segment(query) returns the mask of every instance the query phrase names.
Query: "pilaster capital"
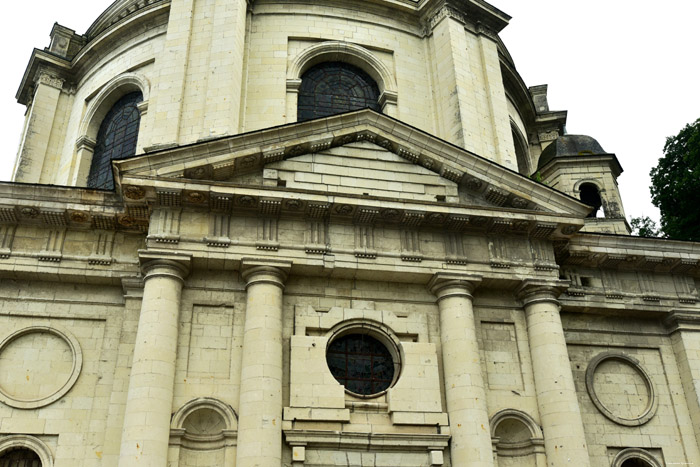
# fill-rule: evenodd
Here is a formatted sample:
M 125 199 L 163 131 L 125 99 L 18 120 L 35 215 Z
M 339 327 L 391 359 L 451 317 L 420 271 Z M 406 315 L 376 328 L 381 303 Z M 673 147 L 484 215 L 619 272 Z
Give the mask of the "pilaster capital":
M 38 75 L 37 80 L 37 84 L 43 84 L 54 88 L 60 90 L 62 90 L 65 83 L 65 80 L 52 74 L 42 70 Z
M 663 321 L 667 329 L 672 333 L 678 331 L 685 331 L 700 332 L 700 310 L 673 310 Z
M 242 277 L 246 282 L 246 289 L 252 285 L 264 283 L 274 285 L 284 290 L 284 283 L 287 278 L 292 265 L 291 261 L 267 259 L 243 258 L 241 262 L 240 271 Z
M 138 109 L 141 116 L 141 117 L 145 116 L 148 110 L 149 106 L 149 101 L 148 103 L 147 99 L 136 104 L 137 109 Z
M 149 251 L 143 250 L 139 252 L 139 258 L 141 265 L 141 269 L 144 276 L 144 281 L 157 277 L 168 277 L 179 281 L 184 284 L 184 280 L 190 272 L 192 255 L 178 254 L 174 252 L 169 252 Z
M 524 306 L 527 306 L 536 303 L 543 303 L 547 302 L 555 304 L 559 307 L 559 302 L 557 299 L 570 285 L 569 281 L 559 280 L 549 280 L 525 279 L 516 290 L 516 296 L 522 301 Z
M 438 302 L 446 298 L 459 296 L 473 299 L 473 293 L 481 281 L 483 277 L 476 275 L 459 273 L 455 272 L 438 272 L 433 276 L 428 285 L 429 290 L 436 296 Z
M 302 79 L 290 79 L 292 78 L 286 80 L 286 86 L 287 92 L 294 93 L 298 93 L 300 89 L 302 83 Z
M 96 146 L 96 141 L 91 138 L 87 136 L 81 136 L 76 142 L 76 148 L 78 151 L 83 150 L 87 150 L 93 152 Z

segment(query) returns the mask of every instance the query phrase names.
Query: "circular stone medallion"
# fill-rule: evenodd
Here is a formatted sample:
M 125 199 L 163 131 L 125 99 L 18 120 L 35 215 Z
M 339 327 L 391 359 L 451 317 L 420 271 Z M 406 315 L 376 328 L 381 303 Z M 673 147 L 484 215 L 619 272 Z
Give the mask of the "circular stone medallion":
M 589 363 L 586 373 L 586 386 L 592 401 L 601 413 L 609 419 L 618 424 L 628 426 L 637 426 L 645 424 L 655 415 L 658 403 L 651 378 L 635 358 L 620 353 L 606 352 L 597 356 Z
M 23 409 L 32 409 L 45 406 L 59 399 L 68 392 L 77 380 L 82 364 L 82 355 L 77 339 L 65 332 L 52 327 L 32 326 L 15 332 L 0 342 L 0 401 L 12 407 Z

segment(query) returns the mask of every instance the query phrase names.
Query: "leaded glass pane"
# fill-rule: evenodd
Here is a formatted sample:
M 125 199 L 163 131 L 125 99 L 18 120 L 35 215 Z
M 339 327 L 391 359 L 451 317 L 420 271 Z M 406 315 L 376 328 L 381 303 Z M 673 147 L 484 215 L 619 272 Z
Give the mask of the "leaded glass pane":
M 301 121 L 328 116 L 340 113 L 367 108 L 379 111 L 379 90 L 377 85 L 367 73 L 358 68 L 343 62 L 326 62 L 313 67 L 303 75 L 298 98 L 298 120 Z
M 128 158 L 135 155 L 140 121 L 140 113 L 136 105 L 144 99 L 140 91 L 124 95 L 110 110 L 102 122 L 98 132 L 96 145 L 88 178 L 88 186 L 92 188 L 114 189 L 114 182 L 111 167 L 111 161 Z
M 327 362 L 330 370 L 336 380 L 345 386 L 348 391 L 362 395 L 370 395 L 379 393 L 389 388 L 393 380 L 394 374 L 394 362 L 388 349 L 378 340 L 368 335 L 362 334 L 351 334 L 335 340 L 329 345 L 327 353 Z

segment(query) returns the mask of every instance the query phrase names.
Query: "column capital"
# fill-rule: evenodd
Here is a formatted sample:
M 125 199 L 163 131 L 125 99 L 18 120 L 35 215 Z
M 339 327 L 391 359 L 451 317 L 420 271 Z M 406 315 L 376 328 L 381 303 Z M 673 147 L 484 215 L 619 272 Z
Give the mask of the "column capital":
M 432 278 L 428 284 L 428 288 L 433 294 L 437 296 L 438 302 L 449 297 L 461 296 L 473 299 L 472 294 L 483 278 L 477 275 L 454 272 L 438 272 Z
M 522 301 L 525 306 L 535 303 L 550 302 L 559 305 L 559 301 L 557 299 L 565 289 L 569 288 L 570 282 L 563 280 L 551 280 L 525 279 L 516 290 L 516 296 Z
M 241 262 L 240 271 L 242 277 L 246 282 L 246 289 L 254 284 L 265 283 L 275 285 L 283 289 L 290 270 L 292 265 L 291 261 L 269 259 L 243 258 Z
M 153 251 L 141 250 L 139 253 L 139 259 L 141 264 L 141 268 L 145 281 L 155 277 L 170 277 L 183 283 L 190 271 L 192 258 L 191 255 L 181 254 L 165 251 Z

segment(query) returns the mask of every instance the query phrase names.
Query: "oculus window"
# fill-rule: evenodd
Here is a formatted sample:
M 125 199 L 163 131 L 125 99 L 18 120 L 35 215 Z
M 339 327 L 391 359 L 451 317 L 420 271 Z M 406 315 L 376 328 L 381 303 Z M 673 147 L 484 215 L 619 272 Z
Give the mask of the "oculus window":
M 380 112 L 379 100 L 380 92 L 377 84 L 366 72 L 359 68 L 343 62 L 325 62 L 311 68 L 302 75 L 302 83 L 299 91 L 297 113 L 298 122 L 366 108 Z
M 378 395 L 386 390 L 392 385 L 396 373 L 394 359 L 388 348 L 376 338 L 366 334 L 349 334 L 333 340 L 327 350 L 327 361 L 330 371 L 338 382 L 345 386 L 346 390 L 357 395 L 364 396 Z
M 134 92 L 126 95 L 117 101 L 109 111 L 100 126 L 97 137 L 96 144 L 88 177 L 88 188 L 114 189 L 114 182 L 111 167 L 111 161 L 128 158 L 135 155 L 140 122 L 140 112 L 136 106 L 143 100 L 142 92 Z

